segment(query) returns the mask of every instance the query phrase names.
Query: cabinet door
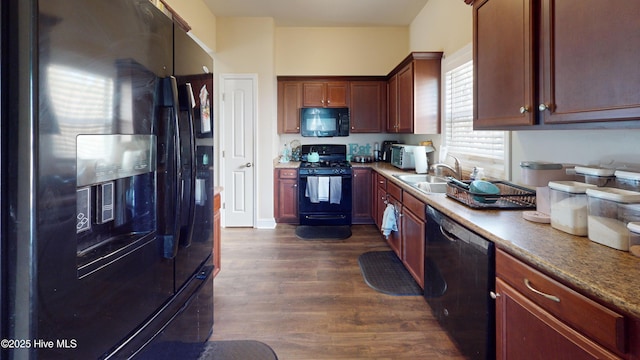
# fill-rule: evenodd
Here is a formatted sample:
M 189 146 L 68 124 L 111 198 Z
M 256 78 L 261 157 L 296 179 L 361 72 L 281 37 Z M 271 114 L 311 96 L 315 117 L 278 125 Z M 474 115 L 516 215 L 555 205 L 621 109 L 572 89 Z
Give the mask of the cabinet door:
M 213 250 L 213 256 L 214 268 L 213 275 L 214 277 L 220 272 L 221 268 L 221 214 L 220 210 L 221 206 L 221 197 L 220 193 L 216 193 L 214 197 L 214 210 L 213 221 L 214 227 Z
M 398 232 L 392 231 L 388 237 L 387 242 L 392 249 L 401 260 L 402 257 L 402 235 L 401 237 L 403 231 L 402 226 L 402 222 L 400 218 L 402 213 L 402 203 L 397 199 L 387 193 L 388 202 L 394 206 L 396 210 L 397 218 L 396 216 Z
M 425 221 L 419 218 L 417 215 L 410 211 L 404 205 L 401 219 L 402 227 L 402 260 L 405 266 L 419 285 L 424 289 L 424 260 L 426 225 Z
M 348 86 L 347 82 L 329 82 L 325 84 L 326 102 L 326 107 L 349 107 L 349 97 Z
M 298 187 L 297 170 L 293 169 L 277 169 L 275 172 L 275 177 L 274 181 L 275 193 L 274 213 L 277 223 L 299 223 L 298 212 Z
M 371 210 L 373 198 L 371 196 L 372 190 L 372 170 L 369 168 L 353 168 L 352 181 L 352 222 L 355 224 L 372 224 Z
M 483 129 L 498 128 L 506 126 L 533 125 L 535 121 L 535 116 L 534 67 L 534 47 L 533 12 L 531 0 L 486 0 L 474 2 L 474 129 Z
M 397 74 L 389 78 L 388 85 L 388 114 L 386 128 L 386 132 L 393 133 L 397 132 L 398 122 L 398 78 Z
M 373 182 L 372 182 L 374 202 L 374 206 L 375 210 L 372 214 L 376 225 L 379 230 L 381 229 L 382 219 L 386 205 L 387 198 L 386 193 L 386 188 L 387 180 L 383 176 L 376 172 L 372 176 Z
M 289 133 L 300 133 L 300 109 L 302 105 L 302 82 L 280 81 L 282 82 L 278 82 L 278 134 Z
M 302 91 L 303 107 L 325 107 L 325 102 L 324 83 L 320 82 L 304 82 L 302 85 Z
M 636 46 L 640 43 L 640 29 L 638 17 L 640 13 L 640 1 L 620 1 L 613 3 L 604 1 L 564 0 L 560 1 L 546 0 L 542 2 L 542 45 L 543 63 L 542 94 L 540 102 L 544 123 L 565 123 L 610 120 L 616 121 L 640 118 L 640 54 Z
M 403 133 L 413 133 L 414 129 L 414 67 L 413 63 L 410 63 L 398 73 L 398 79 L 397 90 L 398 94 L 397 98 L 398 104 L 398 115 L 396 132 Z
M 496 291 L 498 295 L 496 302 L 496 329 L 497 359 L 516 359 L 520 360 L 535 359 L 621 359 L 563 323 L 527 298 L 499 278 L 496 281 Z
M 381 133 L 386 115 L 386 82 L 374 81 L 354 81 L 350 83 L 350 123 L 351 127 L 350 131 L 353 133 Z
M 302 102 L 304 107 L 348 107 L 348 87 L 347 82 L 338 81 L 336 82 L 303 82 L 302 87 L 303 97 Z

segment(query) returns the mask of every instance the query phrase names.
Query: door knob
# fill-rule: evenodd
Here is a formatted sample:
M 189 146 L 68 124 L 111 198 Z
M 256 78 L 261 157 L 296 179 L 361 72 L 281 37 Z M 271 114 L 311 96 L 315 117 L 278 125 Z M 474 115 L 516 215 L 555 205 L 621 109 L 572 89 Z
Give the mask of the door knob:
M 246 167 L 252 167 L 253 164 L 249 162 L 246 164 Z

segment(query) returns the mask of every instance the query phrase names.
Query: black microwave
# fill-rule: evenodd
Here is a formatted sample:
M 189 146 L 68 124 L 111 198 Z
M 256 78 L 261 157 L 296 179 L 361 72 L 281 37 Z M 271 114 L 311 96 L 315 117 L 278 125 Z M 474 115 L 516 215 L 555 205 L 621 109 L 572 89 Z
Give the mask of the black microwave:
M 349 135 L 349 108 L 313 108 L 301 108 L 300 113 L 300 132 L 302 137 L 324 137 L 345 136 Z

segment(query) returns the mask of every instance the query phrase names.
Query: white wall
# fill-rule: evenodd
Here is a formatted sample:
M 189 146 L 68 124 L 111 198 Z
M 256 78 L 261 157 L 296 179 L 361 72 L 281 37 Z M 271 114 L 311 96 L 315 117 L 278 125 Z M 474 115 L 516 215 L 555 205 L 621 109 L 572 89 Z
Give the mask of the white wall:
M 217 21 L 218 25 L 216 42 L 217 50 L 214 57 L 215 63 L 216 94 L 219 94 L 220 84 L 220 74 L 257 74 L 257 116 L 254 130 L 256 137 L 255 170 L 256 198 L 257 204 L 256 215 L 258 224 L 273 224 L 273 159 L 277 151 L 277 115 L 276 111 L 277 99 L 277 88 L 275 72 L 275 26 L 272 18 L 236 18 L 218 17 Z M 219 137 L 223 135 L 223 123 L 218 132 Z M 224 150 L 224 138 L 219 142 Z M 219 104 L 219 95 L 215 99 Z M 219 121 L 219 105 L 217 113 Z
M 387 75 L 409 52 L 408 27 L 359 27 L 355 28 L 335 27 L 330 28 L 300 27 L 276 27 L 276 75 Z

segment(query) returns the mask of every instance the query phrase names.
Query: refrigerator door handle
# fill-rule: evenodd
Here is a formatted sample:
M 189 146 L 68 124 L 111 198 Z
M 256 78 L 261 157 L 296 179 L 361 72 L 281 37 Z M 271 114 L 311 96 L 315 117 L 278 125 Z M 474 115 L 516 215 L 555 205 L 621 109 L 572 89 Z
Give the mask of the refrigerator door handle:
M 190 246 L 195 226 L 195 204 L 196 164 L 196 157 L 195 136 L 194 123 L 195 119 L 193 109 L 195 105 L 191 83 L 186 83 L 178 88 L 179 94 L 179 99 L 181 106 L 181 110 L 185 112 L 187 120 L 180 123 L 181 127 L 178 132 L 181 137 L 187 135 L 188 139 L 181 139 L 181 143 L 186 151 L 182 155 L 187 158 L 183 170 L 189 174 L 183 174 L 183 184 L 184 188 L 182 193 L 181 202 L 182 206 L 189 210 L 185 213 L 186 219 L 181 219 L 181 224 L 182 228 L 180 240 L 180 246 L 185 247 Z
M 168 197 L 160 206 L 161 217 L 159 224 L 161 229 L 160 234 L 163 238 L 164 242 L 163 247 L 163 256 L 168 259 L 173 259 L 177 254 L 179 241 L 180 229 L 181 200 L 183 189 L 183 176 L 181 166 L 181 156 L 180 152 L 181 146 L 179 134 L 179 105 L 178 100 L 177 81 L 173 76 L 163 79 L 163 106 L 169 108 L 170 117 L 163 119 L 168 123 L 159 125 L 165 130 L 161 142 L 166 142 L 166 149 L 163 154 L 165 165 L 165 172 L 163 175 L 165 181 L 160 183 L 159 191 L 164 193 Z

